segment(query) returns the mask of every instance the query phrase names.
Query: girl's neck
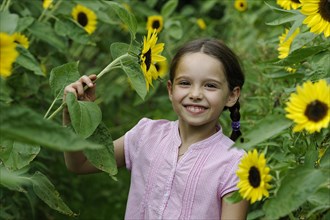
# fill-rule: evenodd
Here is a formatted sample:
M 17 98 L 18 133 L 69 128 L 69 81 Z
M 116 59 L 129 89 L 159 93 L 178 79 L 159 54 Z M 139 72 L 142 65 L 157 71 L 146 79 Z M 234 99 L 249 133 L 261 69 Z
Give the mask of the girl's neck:
M 190 145 L 208 138 L 217 132 L 217 122 L 204 125 L 200 126 L 192 126 L 185 123 L 179 120 L 179 131 L 182 144 L 183 145 L 190 146 Z

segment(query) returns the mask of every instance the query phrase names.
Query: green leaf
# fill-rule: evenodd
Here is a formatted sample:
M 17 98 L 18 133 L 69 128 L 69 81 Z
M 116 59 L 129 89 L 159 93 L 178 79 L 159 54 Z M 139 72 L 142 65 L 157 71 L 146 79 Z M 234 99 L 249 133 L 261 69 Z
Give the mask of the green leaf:
M 135 16 L 128 11 L 122 6 L 119 3 L 107 1 L 103 3 L 105 3 L 112 7 L 112 8 L 116 13 L 123 23 L 125 23 L 128 27 L 131 34 L 132 41 L 133 39 L 134 41 L 137 28 L 137 22 Z
M 271 26 L 275 26 L 290 22 L 295 21 L 303 15 L 291 14 L 287 14 L 289 15 L 286 15 L 275 20 L 271 22 L 267 22 L 266 24 Z
M 6 187 L 11 190 L 14 190 L 22 192 L 25 191 L 23 188 L 24 185 L 28 185 L 32 183 L 31 182 L 28 176 L 24 174 L 27 172 L 27 169 L 24 169 L 16 171 L 12 171 L 8 169 L 2 164 L 0 164 L 0 185 Z
M 166 29 L 168 34 L 175 39 L 181 39 L 183 34 L 183 29 L 180 21 L 166 21 L 164 27 L 165 25 L 165 29 Z
M 10 96 L 11 92 L 11 88 L 8 86 L 6 82 L 8 82 L 2 77 L 0 77 L 0 102 L 6 103 L 10 103 L 12 100 L 12 98 Z
M 283 40 L 285 41 L 291 37 L 291 36 L 296 30 L 298 28 L 302 25 L 303 21 L 305 18 L 305 16 L 301 15 L 299 17 L 298 15 L 296 19 L 289 30 L 289 32 L 287 34 L 285 39 Z
M 284 116 L 280 115 L 271 115 L 263 119 L 252 128 L 245 134 L 243 134 L 243 137 L 245 141 L 246 142 L 242 143 L 236 142 L 235 145 L 237 147 L 242 148 L 246 150 L 249 150 L 266 140 L 279 134 L 284 130 L 291 126 L 292 122 L 286 119 Z
M 141 68 L 137 63 L 133 62 L 132 64 L 123 66 L 123 69 L 127 75 L 131 82 L 133 87 L 141 98 L 144 99 L 147 93 L 146 84 L 146 82 L 142 72 Z
M 140 53 L 140 49 L 138 47 L 124 43 L 118 42 L 116 42 L 111 44 L 110 49 L 112 58 L 115 59 L 122 55 L 126 54 L 124 53 L 129 53 L 131 52 L 135 54 L 139 54 Z
M 79 137 L 67 128 L 64 128 L 56 123 L 45 119 L 39 114 L 25 107 L 16 105 L 8 106 L 0 105 L 0 130 L 1 138 L 4 138 L 23 143 L 34 145 L 38 145 L 56 150 L 65 151 L 75 151 L 89 148 L 93 149 L 100 148 L 101 146 L 87 141 Z
M 33 17 L 29 17 L 25 16 L 26 17 L 20 17 L 18 21 L 18 26 L 17 24 L 16 32 L 22 32 L 27 29 L 30 25 L 32 25 L 35 20 Z
M 170 16 L 175 10 L 178 4 L 178 1 L 176 0 L 170 0 L 168 1 L 164 4 L 164 5 L 161 10 L 161 15 L 165 18 L 171 17 Z
M 97 143 L 103 146 L 103 148 L 94 150 L 88 149 L 84 150 L 84 153 L 88 159 L 94 166 L 107 173 L 113 176 L 117 174 L 117 168 L 116 161 L 114 155 L 114 148 L 112 138 L 110 133 L 108 129 L 104 124 L 105 123 L 101 123 L 97 128 L 93 134 L 87 139 L 95 143 Z
M 31 25 L 28 29 L 35 37 L 47 43 L 60 51 L 64 53 L 67 51 L 67 43 L 66 39 L 60 36 L 58 36 L 49 23 L 43 23 L 35 21 L 33 25 Z
M 281 185 L 278 190 L 276 195 L 272 198 L 265 202 L 263 209 L 266 215 L 266 219 L 277 219 L 286 215 L 295 210 L 306 201 L 312 195 L 317 191 L 321 184 L 323 184 L 326 180 L 326 176 L 324 176 L 320 170 L 314 169 L 308 169 L 300 167 L 290 171 L 284 178 Z
M 37 75 L 44 76 L 44 75 L 40 66 L 40 65 L 33 55 L 25 48 L 22 46 L 19 45 L 16 47 L 20 55 L 19 56 L 16 60 L 16 64 L 17 63 L 23 67 L 32 71 Z
M 32 176 L 31 180 L 32 178 L 33 189 L 36 195 L 50 207 L 55 210 L 59 211 L 61 213 L 71 216 L 77 216 L 64 202 L 61 198 L 58 192 L 55 188 L 54 186 L 45 175 L 39 172 L 37 172 Z
M 50 73 L 49 83 L 54 97 L 62 97 L 65 86 L 79 79 L 80 75 L 78 69 L 78 62 L 72 62 L 53 68 Z
M 38 154 L 40 150 L 40 147 L 38 146 L 28 144 L 10 140 L 6 140 L 2 138 L 1 137 L 0 144 L 0 157 L 1 161 L 5 164 L 6 167 L 12 170 L 17 170 L 22 168 L 28 165 Z
M 10 14 L 9 12 L 5 11 L 0 11 L 0 32 L 5 32 L 9 34 L 13 34 L 15 31 L 18 23 L 19 17 L 18 15 L 14 14 Z
M 305 45 L 314 40 L 318 35 L 311 32 L 304 32 L 306 33 L 301 33 L 297 35 L 292 43 L 291 48 L 291 52 L 301 48 Z
M 296 50 L 289 54 L 289 56 L 284 59 L 277 62 L 277 64 L 284 65 L 291 65 L 306 60 L 306 58 L 314 55 L 321 52 L 325 51 L 327 49 L 323 46 L 314 46 L 310 47 L 303 48 Z
M 229 197 L 225 197 L 225 201 L 229 203 L 235 203 L 239 202 L 243 199 L 240 194 L 239 191 L 234 191 L 234 193 Z
M 74 129 L 77 134 L 84 138 L 86 138 L 93 134 L 93 133 L 100 123 L 102 119 L 102 113 L 99 107 L 95 102 L 85 101 L 78 101 L 74 94 L 72 93 L 68 93 L 66 97 L 66 101 L 69 112 L 72 125 Z
M 321 187 L 314 193 L 312 195 L 308 197 L 308 201 L 314 205 L 314 206 L 318 206 L 325 205 L 329 207 L 330 207 L 330 189 L 327 187 Z
M 68 36 L 68 37 L 76 42 L 83 44 L 91 44 L 91 42 L 88 33 L 80 26 L 79 26 L 74 22 L 70 19 L 63 19 L 59 20 L 56 20 L 54 29 L 57 34 L 61 36 Z

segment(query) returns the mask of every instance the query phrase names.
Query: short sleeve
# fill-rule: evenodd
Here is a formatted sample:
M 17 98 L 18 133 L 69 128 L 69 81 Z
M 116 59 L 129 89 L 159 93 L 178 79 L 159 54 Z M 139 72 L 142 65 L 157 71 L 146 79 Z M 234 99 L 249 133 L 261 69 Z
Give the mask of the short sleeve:
M 124 139 L 124 149 L 126 168 L 131 171 L 132 166 L 132 162 L 134 158 L 137 154 L 139 149 L 140 144 L 145 128 L 150 120 L 151 119 L 143 118 L 130 130 L 125 134 Z
M 239 179 L 236 173 L 237 169 L 238 171 L 238 166 L 240 162 L 243 155 L 243 154 L 240 153 L 239 155 L 235 155 L 233 162 L 227 167 L 228 171 L 227 174 L 224 179 L 223 184 L 220 190 L 219 194 L 220 198 L 231 192 L 238 190 L 237 185 Z

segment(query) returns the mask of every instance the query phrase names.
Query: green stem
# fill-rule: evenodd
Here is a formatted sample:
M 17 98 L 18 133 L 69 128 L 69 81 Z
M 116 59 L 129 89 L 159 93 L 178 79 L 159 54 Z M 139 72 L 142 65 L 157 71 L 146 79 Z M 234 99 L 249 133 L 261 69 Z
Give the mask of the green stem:
M 56 116 L 57 114 L 63 110 L 66 104 L 64 101 L 48 118 L 44 117 L 45 118 L 48 120 L 49 120 Z
M 47 117 L 53 107 L 57 100 L 57 98 L 55 98 L 50 106 L 47 111 L 45 115 L 44 114 L 44 118 L 48 118 Z
M 97 75 L 97 79 L 95 81 L 100 78 L 106 73 L 110 71 L 113 67 L 114 66 L 117 64 L 123 59 L 130 57 L 130 56 L 132 56 L 127 53 L 124 53 L 126 54 L 120 56 L 114 60 L 107 66 Z
M 118 68 L 117 64 L 121 62 L 122 60 L 131 56 L 129 53 L 125 53 L 114 60 L 108 65 L 98 74 L 96 79 L 94 82 L 100 78 L 106 73 L 113 69 Z M 55 103 L 57 99 L 56 97 L 55 99 L 52 103 L 52 104 L 47 112 L 44 117 L 45 119 L 49 120 L 56 116 L 57 114 L 63 110 L 66 104 L 64 101 L 48 118 L 47 116 Z
M 1 11 L 9 10 L 8 9 L 10 5 L 11 1 L 12 0 L 8 0 L 3 2 L 5 4 L 2 4 L 1 9 Z
M 3 11 L 5 7 L 7 0 L 4 0 L 1 5 L 0 7 L 0 11 Z

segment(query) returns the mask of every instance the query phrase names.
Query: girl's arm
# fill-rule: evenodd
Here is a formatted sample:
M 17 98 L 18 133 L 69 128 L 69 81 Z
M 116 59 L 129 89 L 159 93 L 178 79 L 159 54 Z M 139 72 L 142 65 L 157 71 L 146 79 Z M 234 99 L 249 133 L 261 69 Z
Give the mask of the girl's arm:
M 78 80 L 76 82 L 72 83 L 65 87 L 64 92 L 64 99 L 65 101 L 66 94 L 70 92 L 74 93 L 76 97 L 80 100 L 87 101 L 95 101 L 95 83 L 92 82 L 96 79 L 96 75 L 91 75 L 89 76 L 83 76 Z M 88 161 L 86 157 L 82 151 L 77 151 L 73 152 L 64 152 L 65 163 L 69 171 L 76 173 L 81 174 L 94 173 L 101 171 L 98 169 Z M 116 162 L 118 167 L 121 167 L 125 165 L 124 148 L 124 135 L 118 139 L 114 141 L 114 150 Z M 70 119 L 69 114 L 66 107 L 63 111 L 63 125 L 66 125 L 70 123 Z M 89 86 L 85 91 L 84 86 Z
M 226 197 L 230 197 L 232 194 L 233 193 L 229 193 L 222 198 L 222 206 L 221 211 L 222 209 L 221 216 L 220 220 L 245 220 L 247 215 L 248 207 L 249 204 L 248 201 L 244 200 L 240 201 L 241 202 L 231 204 L 231 203 L 226 202 L 225 199 Z

